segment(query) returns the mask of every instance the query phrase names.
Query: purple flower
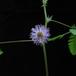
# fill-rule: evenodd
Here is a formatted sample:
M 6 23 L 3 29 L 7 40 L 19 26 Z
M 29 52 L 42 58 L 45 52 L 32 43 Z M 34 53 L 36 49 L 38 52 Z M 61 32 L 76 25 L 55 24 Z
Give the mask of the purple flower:
M 38 45 L 43 43 L 47 43 L 48 37 L 50 36 L 49 29 L 43 25 L 36 25 L 34 29 L 33 27 L 31 30 L 32 31 L 30 37 L 31 39 L 32 37 L 32 42 L 33 40 L 35 44 Z

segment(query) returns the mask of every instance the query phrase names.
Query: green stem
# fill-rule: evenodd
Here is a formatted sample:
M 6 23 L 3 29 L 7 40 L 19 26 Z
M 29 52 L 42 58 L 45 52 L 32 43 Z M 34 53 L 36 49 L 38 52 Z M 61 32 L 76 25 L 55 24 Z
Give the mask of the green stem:
M 45 68 L 46 76 L 50 76 L 48 74 L 48 69 L 47 58 L 45 45 L 43 42 L 43 52 L 44 56 Z
M 26 42 L 32 42 L 32 40 L 18 40 L 16 41 L 8 41 L 0 42 L 0 44 L 3 44 L 14 43 Z
M 44 8 L 45 20 L 45 26 L 47 26 L 47 17 L 46 6 L 42 7 Z
M 47 58 L 45 45 L 43 42 L 43 50 L 44 58 L 45 66 L 46 76 L 48 76 L 48 69 Z M 47 17 L 46 6 L 47 2 L 46 2 L 43 0 L 42 0 L 43 2 L 43 6 L 45 18 L 45 27 L 47 27 L 48 21 L 47 22 Z
M 47 28 L 47 22 L 48 24 L 47 20 L 47 16 L 46 7 L 46 2 L 45 4 L 44 0 L 43 1 L 43 6 L 45 18 L 45 25 Z
M 63 34 L 53 37 L 54 38 L 49 38 L 48 41 L 53 41 L 57 39 L 60 39 L 66 35 L 70 33 L 71 32 L 68 32 Z
M 55 22 L 60 24 L 69 28 L 70 28 L 72 27 L 68 25 L 61 22 L 54 20 L 50 20 L 53 22 Z

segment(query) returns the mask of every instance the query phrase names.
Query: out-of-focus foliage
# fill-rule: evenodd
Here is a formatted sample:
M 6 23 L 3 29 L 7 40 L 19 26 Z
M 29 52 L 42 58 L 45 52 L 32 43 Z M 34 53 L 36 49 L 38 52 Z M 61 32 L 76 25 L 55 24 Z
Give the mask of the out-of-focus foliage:
M 3 53 L 3 52 L 0 48 L 0 55 L 4 54 Z
M 72 55 L 76 55 L 76 26 L 74 24 L 70 30 L 69 28 L 69 31 L 71 34 L 68 41 L 68 45 L 70 52 Z
M 74 35 L 76 35 L 76 28 L 75 24 L 71 27 L 72 28 L 68 30 Z
M 76 55 L 76 35 L 71 35 L 69 38 L 68 42 L 68 46 L 71 54 L 74 55 Z

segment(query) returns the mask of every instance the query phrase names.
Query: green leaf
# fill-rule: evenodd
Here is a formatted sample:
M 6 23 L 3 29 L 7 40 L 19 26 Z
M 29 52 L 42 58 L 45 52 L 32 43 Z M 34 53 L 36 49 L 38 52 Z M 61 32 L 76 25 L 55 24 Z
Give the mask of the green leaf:
M 76 35 L 76 29 L 70 29 L 69 31 L 74 35 Z
M 76 35 L 76 28 L 75 24 L 73 25 L 72 25 L 71 29 L 68 30 L 74 35 Z
M 3 53 L 3 52 L 0 48 L 0 55 L 4 54 Z
M 68 42 L 68 46 L 71 54 L 74 55 L 76 55 L 76 35 L 71 35 L 69 38 Z

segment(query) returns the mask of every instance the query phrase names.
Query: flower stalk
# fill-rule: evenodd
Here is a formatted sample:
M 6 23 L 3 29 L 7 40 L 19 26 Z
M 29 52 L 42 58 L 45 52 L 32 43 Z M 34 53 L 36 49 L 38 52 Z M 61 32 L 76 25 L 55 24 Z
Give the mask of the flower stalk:
M 45 43 L 42 44 L 44 57 L 45 67 L 46 76 L 50 76 L 48 74 L 48 69 L 47 58 L 46 52 Z
M 44 58 L 45 68 L 46 76 L 50 76 L 48 74 L 48 67 L 47 60 L 47 56 L 46 52 L 45 43 L 41 44 L 43 45 L 43 50 Z M 45 19 L 45 26 L 46 28 L 49 21 L 47 20 L 49 20 L 47 16 L 47 12 L 46 9 L 47 1 L 49 0 L 42 0 L 44 13 Z

